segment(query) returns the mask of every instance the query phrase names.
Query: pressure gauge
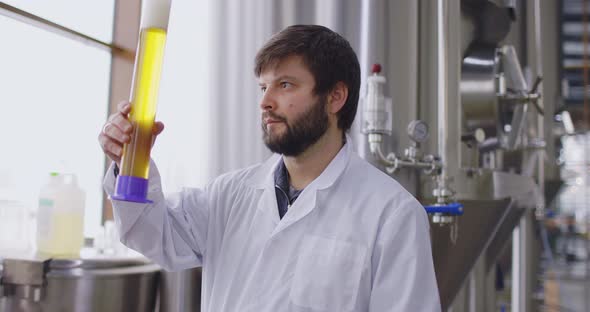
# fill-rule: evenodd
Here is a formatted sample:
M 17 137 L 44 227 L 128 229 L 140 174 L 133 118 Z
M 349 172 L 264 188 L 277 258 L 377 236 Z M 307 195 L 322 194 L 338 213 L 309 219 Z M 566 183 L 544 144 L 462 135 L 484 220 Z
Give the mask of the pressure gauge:
M 426 141 L 428 138 L 428 125 L 426 122 L 419 120 L 413 120 L 413 121 L 409 123 L 407 130 L 410 139 L 418 143 L 422 143 Z
M 479 128 L 477 128 L 474 133 L 475 140 L 479 143 L 483 143 L 485 141 L 486 137 L 485 131 L 483 129 Z

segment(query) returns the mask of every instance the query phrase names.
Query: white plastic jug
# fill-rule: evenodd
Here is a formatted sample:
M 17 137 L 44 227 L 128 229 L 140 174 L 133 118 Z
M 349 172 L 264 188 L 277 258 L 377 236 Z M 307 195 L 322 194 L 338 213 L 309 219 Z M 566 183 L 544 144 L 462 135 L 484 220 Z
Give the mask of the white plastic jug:
M 73 174 L 67 174 L 51 173 L 48 182 L 41 190 L 39 198 L 39 207 L 37 215 L 37 251 L 42 254 L 55 257 L 77 257 L 83 245 L 84 240 L 83 231 L 85 199 L 85 193 L 77 186 L 77 177 Z

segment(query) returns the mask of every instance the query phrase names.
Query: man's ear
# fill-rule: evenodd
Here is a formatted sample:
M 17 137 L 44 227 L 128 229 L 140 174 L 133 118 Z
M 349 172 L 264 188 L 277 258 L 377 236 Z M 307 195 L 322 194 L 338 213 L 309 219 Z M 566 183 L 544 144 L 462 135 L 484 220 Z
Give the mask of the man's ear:
M 348 87 L 342 82 L 338 82 L 335 86 L 330 92 L 328 96 L 328 106 L 327 108 L 329 113 L 335 114 L 339 112 L 345 104 L 348 97 Z

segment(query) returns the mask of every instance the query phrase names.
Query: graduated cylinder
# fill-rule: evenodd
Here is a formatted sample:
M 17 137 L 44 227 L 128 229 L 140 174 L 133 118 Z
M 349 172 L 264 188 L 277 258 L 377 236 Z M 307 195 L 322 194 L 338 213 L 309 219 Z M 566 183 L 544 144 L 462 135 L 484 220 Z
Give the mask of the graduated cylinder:
M 166 31 L 156 28 L 149 28 L 141 31 L 138 60 L 136 68 L 136 75 L 133 82 L 133 91 L 131 99 L 131 111 L 129 115 L 129 119 L 133 126 L 133 131 L 130 142 L 124 146 L 120 174 L 123 176 L 132 176 L 147 179 L 149 174 L 149 165 L 152 133 L 155 117 L 164 50 L 166 38 Z
M 142 20 L 130 99 L 131 105 L 129 120 L 132 124 L 133 130 L 129 144 L 124 144 L 120 171 L 116 181 L 115 194 L 111 197 L 116 200 L 139 202 L 150 202 L 147 197 L 150 155 L 153 129 L 155 117 L 167 33 L 168 17 L 170 4 L 169 0 L 145 0 L 142 9 Z

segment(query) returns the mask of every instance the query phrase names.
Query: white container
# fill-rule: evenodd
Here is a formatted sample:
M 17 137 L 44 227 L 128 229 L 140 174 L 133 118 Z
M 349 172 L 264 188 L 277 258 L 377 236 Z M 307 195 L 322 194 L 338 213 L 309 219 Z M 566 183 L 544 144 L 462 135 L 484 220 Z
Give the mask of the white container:
M 16 187 L 16 182 L 12 179 L 11 172 L 0 170 L 0 258 L 5 257 L 17 256 L 31 252 L 33 243 L 34 235 L 31 230 L 30 213 L 30 205 L 26 205 L 22 200 L 22 194 L 19 193 Z
M 380 74 L 380 65 L 376 64 L 373 67 L 373 74 L 367 78 L 367 92 L 365 97 L 361 98 L 362 121 L 361 130 L 363 134 L 383 134 L 392 135 L 393 117 L 392 111 L 393 109 L 392 99 L 384 96 L 383 88 L 386 84 L 386 78 Z
M 0 196 L 0 257 L 23 253 L 30 250 L 32 243 L 28 216 L 28 211 L 22 203 L 16 200 L 7 200 Z
M 39 198 L 39 207 L 37 215 L 37 251 L 44 255 L 55 257 L 77 257 L 83 245 L 84 239 L 83 231 L 85 199 L 85 193 L 77 186 L 77 177 L 73 174 L 65 174 L 51 173 L 48 182 L 41 190 Z

